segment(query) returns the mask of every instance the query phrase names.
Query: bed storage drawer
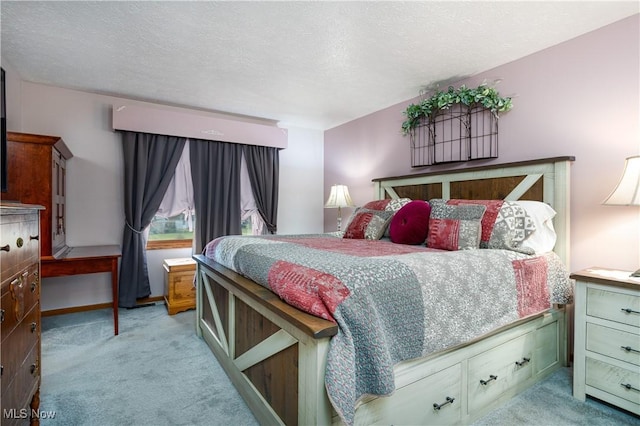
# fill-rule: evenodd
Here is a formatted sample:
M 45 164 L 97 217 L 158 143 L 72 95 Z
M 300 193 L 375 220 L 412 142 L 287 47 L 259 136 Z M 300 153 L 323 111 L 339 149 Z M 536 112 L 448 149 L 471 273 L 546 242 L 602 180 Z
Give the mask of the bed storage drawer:
M 469 411 L 472 412 L 480 409 L 498 398 L 501 394 L 532 377 L 532 353 L 535 346 L 535 332 L 530 332 L 478 355 L 470 359 L 468 365 L 468 387 Z
M 356 413 L 355 424 L 361 425 L 380 424 L 452 424 L 459 423 L 461 418 L 461 379 L 462 369 L 459 363 L 396 390 L 394 394 L 389 397 L 380 397 L 366 403 L 359 407 Z

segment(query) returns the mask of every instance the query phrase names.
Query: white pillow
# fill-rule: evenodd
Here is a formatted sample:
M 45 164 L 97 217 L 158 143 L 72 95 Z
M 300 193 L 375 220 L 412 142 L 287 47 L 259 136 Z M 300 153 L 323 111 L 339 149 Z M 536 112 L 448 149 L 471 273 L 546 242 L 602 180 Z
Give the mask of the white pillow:
M 527 238 L 523 241 L 521 245 L 533 249 L 536 254 L 546 253 L 552 251 L 555 245 L 557 237 L 553 224 L 553 219 L 556 215 L 556 211 L 546 203 L 535 201 L 520 200 L 515 202 L 525 209 L 534 222 L 536 230 Z

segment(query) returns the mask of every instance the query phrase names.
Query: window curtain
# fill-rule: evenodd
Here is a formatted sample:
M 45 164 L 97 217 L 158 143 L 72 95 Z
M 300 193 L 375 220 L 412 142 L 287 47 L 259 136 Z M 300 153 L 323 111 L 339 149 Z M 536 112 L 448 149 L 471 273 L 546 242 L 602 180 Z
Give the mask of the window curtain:
M 174 175 L 177 164 L 183 151 L 186 139 L 178 137 L 124 131 L 122 135 L 124 158 L 125 225 L 124 230 L 119 285 L 119 307 L 134 307 L 137 299 L 147 297 L 151 294 L 147 267 L 144 230 L 149 226 L 163 199 L 166 191 Z
M 201 253 L 205 245 L 215 238 L 225 235 L 241 235 L 241 207 L 240 174 L 242 151 L 242 145 L 233 143 L 190 139 L 190 156 L 196 218 L 194 237 L 194 253 Z
M 279 148 L 249 145 L 243 145 L 243 151 L 254 197 L 258 211 L 264 222 L 270 235 L 277 233 L 277 216 L 279 185 Z
M 251 235 L 262 235 L 266 234 L 266 227 L 258 211 L 257 206 L 253 194 L 251 183 L 247 169 L 246 161 L 243 155 L 241 163 L 241 211 L 242 213 L 241 220 L 243 224 L 243 233 L 245 221 L 250 221 L 251 225 Z
M 183 214 L 191 232 L 193 228 L 192 220 L 194 212 L 193 189 L 191 174 L 190 158 L 189 151 L 189 139 L 185 145 L 179 161 L 176 167 L 173 178 L 170 183 L 158 210 L 155 215 L 157 217 L 167 218 Z

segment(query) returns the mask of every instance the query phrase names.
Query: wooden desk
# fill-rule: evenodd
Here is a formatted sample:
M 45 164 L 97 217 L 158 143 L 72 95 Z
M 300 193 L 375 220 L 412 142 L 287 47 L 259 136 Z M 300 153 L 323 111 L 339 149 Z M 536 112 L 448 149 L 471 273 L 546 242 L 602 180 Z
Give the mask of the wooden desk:
M 118 258 L 121 257 L 121 248 L 117 245 L 105 245 L 103 246 L 90 246 L 70 247 L 61 254 L 41 258 L 41 274 L 43 278 L 86 274 L 106 272 L 111 272 L 112 284 L 114 331 L 114 335 L 118 335 Z

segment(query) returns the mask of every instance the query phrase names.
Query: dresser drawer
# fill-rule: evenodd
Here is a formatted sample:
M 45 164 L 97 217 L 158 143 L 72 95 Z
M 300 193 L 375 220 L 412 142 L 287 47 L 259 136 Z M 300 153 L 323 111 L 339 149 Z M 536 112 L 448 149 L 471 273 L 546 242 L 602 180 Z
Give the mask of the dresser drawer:
M 39 349 L 36 344 L 28 353 L 21 364 L 17 368 L 16 374 L 11 381 L 7 380 L 7 385 L 4 384 L 5 378 L 3 373 L 2 398 L 2 408 L 3 410 L 28 408 L 31 396 L 39 385 L 40 377 L 40 368 Z M 3 419 L 2 425 L 5 424 Z
M 640 373 L 637 369 L 633 371 L 606 363 L 602 361 L 587 357 L 586 360 L 586 384 L 631 402 L 640 406 Z
M 640 327 L 640 296 L 626 293 L 592 288 L 587 288 L 587 295 L 586 310 L 587 315 L 637 327 Z
M 502 393 L 532 377 L 533 367 L 532 353 L 535 346 L 535 332 L 530 332 L 476 356 L 470 359 L 468 365 L 468 384 L 469 412 L 474 412 L 481 409 L 499 397 Z
M 40 281 L 38 271 L 38 264 L 33 264 L 26 270 L 11 277 L 2 283 L 1 307 L 2 311 L 2 317 L 1 330 L 3 338 L 9 334 L 22 319 L 36 304 L 39 300 L 40 292 Z
M 587 323 L 587 327 L 586 350 L 594 352 L 636 365 L 640 367 L 640 336 L 636 334 L 631 333 L 591 323 Z
M 29 352 L 33 347 L 37 347 L 41 331 L 39 306 L 35 305 L 26 315 L 23 321 L 8 335 L 3 334 L 1 359 L 2 367 L 2 383 L 3 395 L 6 387 L 14 376 L 18 373 L 21 364 L 23 363 L 25 354 Z
M 378 424 L 430 424 L 434 425 L 459 423 L 461 419 L 461 364 L 456 364 L 441 371 L 398 389 L 389 397 L 380 397 L 366 403 L 359 407 L 356 413 L 355 424 L 365 425 Z M 440 408 L 434 407 L 434 403 Z
M 0 262 L 3 266 L 3 275 L 12 275 L 25 267 L 31 263 L 38 261 L 40 253 L 39 250 L 39 228 L 38 213 L 34 214 L 25 214 L 3 215 L 0 227 L 0 246 L 6 249 L 0 252 Z

